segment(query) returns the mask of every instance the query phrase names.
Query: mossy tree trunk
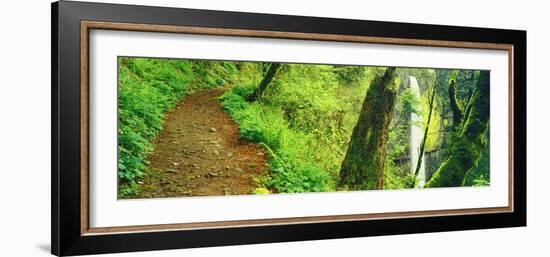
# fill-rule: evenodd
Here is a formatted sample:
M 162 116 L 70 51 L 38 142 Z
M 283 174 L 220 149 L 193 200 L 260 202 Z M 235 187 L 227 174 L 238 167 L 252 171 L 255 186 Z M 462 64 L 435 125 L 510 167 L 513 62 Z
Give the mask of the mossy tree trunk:
M 476 167 L 487 141 L 487 134 L 489 123 L 489 112 L 490 84 L 489 71 L 481 71 L 477 83 L 476 88 L 470 100 L 468 113 L 464 118 L 462 129 L 451 146 L 450 155 L 442 164 L 427 183 L 425 187 L 446 187 L 461 186 L 466 176 L 471 169 Z
M 422 163 L 422 161 L 425 150 L 426 143 L 429 131 L 430 121 L 431 123 L 431 118 L 434 106 L 434 102 L 436 91 L 436 83 L 434 83 L 429 102 L 429 110 L 427 119 L 427 123 L 426 123 L 422 141 L 420 146 L 418 159 L 415 170 L 414 176 L 417 177 L 421 167 Z
M 247 100 L 253 102 L 251 101 L 255 101 L 259 99 L 263 96 L 263 94 L 281 67 L 281 63 L 272 63 L 269 67 L 267 72 L 266 73 L 266 74 L 260 83 L 257 89 L 249 96 Z
M 383 75 L 376 77 L 371 84 L 367 92 L 358 121 L 353 131 L 347 151 L 346 155 L 342 163 L 340 173 L 339 186 L 347 186 L 350 190 L 383 189 L 384 169 L 384 165 L 386 154 L 386 146 L 389 128 L 396 99 L 397 83 L 398 85 L 396 68 L 387 68 Z
M 450 106 L 452 111 L 453 117 L 453 127 L 456 129 L 462 123 L 462 119 L 463 113 L 462 109 L 458 103 L 457 99 L 456 98 L 456 80 L 452 77 L 449 81 L 449 88 L 448 90 L 449 94 Z

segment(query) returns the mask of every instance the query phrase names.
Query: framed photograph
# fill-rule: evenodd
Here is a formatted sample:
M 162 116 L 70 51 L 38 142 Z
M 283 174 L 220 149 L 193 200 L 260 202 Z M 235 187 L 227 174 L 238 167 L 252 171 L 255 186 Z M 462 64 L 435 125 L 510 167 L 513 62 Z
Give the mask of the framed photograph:
M 52 253 L 57 256 L 291 241 L 526 226 L 526 31 L 262 14 L 63 1 L 52 4 Z

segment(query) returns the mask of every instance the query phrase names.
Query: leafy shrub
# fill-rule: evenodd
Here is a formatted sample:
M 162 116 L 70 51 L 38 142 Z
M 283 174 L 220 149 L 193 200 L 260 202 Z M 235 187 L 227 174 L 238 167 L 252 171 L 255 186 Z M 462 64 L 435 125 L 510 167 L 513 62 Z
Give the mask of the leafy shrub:
M 258 143 L 267 149 L 272 159 L 269 161 L 271 178 L 264 185 L 280 193 L 331 191 L 333 187 L 330 186 L 330 178 L 329 173 L 318 166 L 308 162 L 308 158 L 303 158 L 303 149 L 306 149 L 305 144 L 307 144 L 308 136 L 302 133 L 294 131 L 290 128 L 288 123 L 284 118 L 283 114 L 277 107 L 265 105 L 257 102 L 253 103 L 248 103 L 245 99 L 247 92 L 252 92 L 249 86 L 238 86 L 227 92 L 221 97 L 223 107 L 238 124 L 241 138 L 245 140 Z
M 142 58 L 129 58 L 119 57 L 118 114 L 118 151 L 119 155 L 118 162 L 118 170 L 119 182 L 121 186 L 119 194 L 123 196 L 132 193 L 135 180 L 143 175 L 143 170 L 146 164 L 146 159 L 153 149 L 151 141 L 162 128 L 163 113 L 174 107 L 177 101 L 183 96 L 190 79 L 192 63 L 188 61 L 179 61 Z
M 297 164 L 290 161 L 284 163 L 279 159 L 274 159 L 270 161 L 270 171 L 272 175 L 272 179 L 268 181 L 267 185 L 274 188 L 277 192 L 291 193 L 314 192 L 319 192 L 334 191 L 329 186 L 329 181 L 330 177 L 327 172 L 311 163 Z

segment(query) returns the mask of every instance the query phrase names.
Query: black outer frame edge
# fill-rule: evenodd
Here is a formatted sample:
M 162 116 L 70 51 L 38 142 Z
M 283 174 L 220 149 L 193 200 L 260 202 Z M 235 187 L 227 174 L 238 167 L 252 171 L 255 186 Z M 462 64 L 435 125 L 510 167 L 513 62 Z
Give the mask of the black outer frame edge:
M 522 226 L 527 226 L 527 136 L 527 104 L 526 106 L 527 98 L 526 92 L 527 84 L 527 31 L 519 31 L 515 37 L 513 58 L 514 68 L 513 74 L 514 94 L 514 147 L 514 206 L 518 215 L 518 219 L 522 221 Z
M 385 22 L 279 15 L 139 6 L 62 1 L 52 4 L 52 240 L 52 255 L 72 255 L 169 249 L 294 241 L 434 232 L 526 226 L 526 84 L 526 31 Z M 87 236 L 80 236 L 80 87 L 80 20 L 85 20 L 207 27 L 248 29 L 314 33 L 355 35 L 511 44 L 514 44 L 514 165 L 515 211 L 511 213 L 483 214 L 359 221 L 321 223 L 175 231 L 118 234 Z
M 59 207 L 58 196 L 59 191 L 58 174 L 58 168 L 59 164 L 58 159 L 58 120 L 58 71 L 58 20 L 58 3 L 56 2 L 51 4 L 51 86 L 51 211 L 51 253 L 56 255 L 59 254 L 59 229 L 58 224 L 59 212 L 58 205 Z
M 105 21 L 165 25 L 176 25 L 221 28 L 233 28 L 258 30 L 294 32 L 383 37 L 414 39 L 425 39 L 449 41 L 479 42 L 492 43 L 501 43 L 510 44 L 514 42 L 510 39 L 514 34 L 525 31 L 518 30 L 424 24 L 333 18 L 306 16 L 237 12 L 150 6 L 67 1 L 60 1 L 79 17 L 83 20 Z M 135 17 L 139 17 L 140 21 L 136 22 Z M 399 35 L 395 36 L 398 30 Z M 436 35 L 432 31 L 437 31 Z

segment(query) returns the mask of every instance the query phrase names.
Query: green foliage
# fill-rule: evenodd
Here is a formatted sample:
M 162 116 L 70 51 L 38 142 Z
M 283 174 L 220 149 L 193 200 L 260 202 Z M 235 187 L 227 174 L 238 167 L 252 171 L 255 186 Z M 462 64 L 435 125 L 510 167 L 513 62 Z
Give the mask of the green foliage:
M 476 87 L 470 101 L 471 111 L 463 123 L 459 134 L 454 135 L 451 143 L 449 156 L 443 163 L 428 182 L 426 187 L 439 187 L 462 186 L 468 174 L 473 169 L 477 167 L 482 156 L 488 154 L 488 142 L 489 114 L 489 102 L 490 92 L 489 71 L 482 71 L 478 77 Z
M 292 193 L 311 192 L 320 192 L 333 191 L 329 186 L 329 176 L 324 170 L 313 164 L 305 162 L 306 163 L 301 163 L 288 157 L 284 157 L 287 159 L 279 158 L 275 158 L 270 161 L 270 171 L 272 175 L 272 179 L 266 185 L 273 188 L 278 192 Z
M 422 96 L 427 96 L 430 90 L 436 82 L 437 80 L 437 75 L 434 69 L 418 68 L 408 68 L 406 69 L 401 69 L 399 70 L 402 75 L 411 76 L 415 77 L 417 80 Z
M 237 68 L 233 62 L 218 62 L 141 58 L 119 57 L 118 62 L 118 174 L 120 187 L 119 196 L 131 195 L 135 190 L 135 183 L 142 175 L 147 164 L 147 159 L 153 149 L 152 141 L 162 128 L 164 113 L 174 107 L 186 93 L 196 89 L 217 87 L 236 80 Z
M 385 168 L 384 189 L 396 189 L 411 188 L 415 186 L 416 181 L 414 176 L 410 172 L 409 166 L 399 165 L 394 161 L 407 155 L 409 151 L 409 126 L 411 114 L 422 114 L 423 112 L 421 99 L 417 96 L 411 88 L 407 86 L 398 96 L 394 114 L 393 123 L 388 134 L 388 141 L 387 154 L 385 162 Z
M 407 126 L 402 126 L 398 128 L 390 130 L 388 137 L 388 144 L 386 160 L 385 159 L 384 186 L 385 189 L 395 189 L 412 188 L 415 184 L 415 177 L 410 173 L 410 169 L 407 167 L 402 167 L 394 163 L 396 159 L 407 154 L 409 145 L 407 139 L 408 139 L 407 134 L 408 131 Z
M 182 97 L 189 82 L 193 79 L 191 75 L 192 63 L 188 61 L 179 61 L 138 58 L 123 58 L 119 58 L 118 115 L 118 175 L 121 186 L 119 194 L 123 195 L 132 194 L 135 182 L 143 173 L 147 158 L 153 149 L 151 141 L 162 128 L 163 113 L 174 107 L 177 101 Z
M 396 111 L 399 113 L 403 113 L 407 115 L 409 115 L 413 113 L 420 114 L 422 110 L 421 106 L 421 102 L 420 100 L 416 95 L 411 88 L 407 88 L 401 93 L 398 105 L 396 107 Z
M 242 138 L 249 141 L 264 143 L 271 150 L 270 173 L 272 177 L 263 184 L 275 192 L 301 192 L 323 190 L 336 190 L 335 186 L 339 171 L 352 131 L 356 124 L 365 94 L 375 74 L 383 72 L 384 68 L 348 66 L 308 65 L 292 65 L 286 64 L 284 69 L 270 85 L 261 101 L 250 103 L 243 100 L 254 90 L 262 76 L 262 71 L 253 79 L 234 87 L 222 97 L 222 103 L 225 109 L 238 124 Z M 397 161 L 408 155 L 409 143 L 408 125 L 411 113 L 422 114 L 426 122 L 428 111 L 428 91 L 438 80 L 437 73 L 432 69 L 398 69 L 401 79 L 408 79 L 408 75 L 417 77 L 422 93 L 420 99 L 408 88 L 399 89 L 394 116 L 393 126 L 388 135 L 385 169 L 384 187 L 389 189 L 413 188 L 417 182 L 407 167 Z M 441 128 L 447 118 L 442 110 L 446 95 L 438 92 L 436 99 L 426 145 L 426 151 L 436 150 L 449 143 L 452 137 L 442 138 Z M 484 183 L 482 178 L 487 178 L 488 173 L 475 176 L 476 183 Z M 259 64 L 256 70 L 264 71 L 270 64 Z M 452 74 L 449 70 L 447 77 Z
M 222 106 L 238 124 L 241 138 L 248 141 L 259 143 L 265 147 L 272 159 L 269 161 L 271 178 L 265 183 L 267 187 L 271 188 L 275 191 L 280 193 L 313 192 L 330 191 L 329 183 L 330 177 L 326 171 L 311 162 L 310 158 L 302 158 L 307 154 L 308 139 L 313 139 L 304 133 L 292 130 L 285 119 L 281 110 L 272 106 L 263 105 L 259 102 L 249 103 L 245 100 L 246 93 L 252 93 L 251 86 L 238 86 L 227 92 L 222 97 Z
M 470 170 L 463 183 L 463 186 L 486 186 L 490 185 L 490 160 L 489 158 L 490 154 L 489 149 L 490 148 L 486 147 L 483 152 L 481 158 L 475 167 Z
M 366 68 L 362 66 L 335 66 L 334 73 L 336 74 L 337 78 L 341 83 L 343 85 L 352 87 L 355 86 L 359 86 L 367 75 L 366 72 Z
M 162 128 L 165 113 L 170 110 L 187 95 L 206 88 L 223 87 L 228 89 L 220 99 L 223 108 L 238 126 L 241 139 L 261 144 L 269 154 L 269 176 L 258 180 L 258 189 L 252 190 L 254 194 L 334 191 L 344 189 L 336 187 L 336 182 L 353 130 L 357 124 L 364 99 L 373 79 L 386 69 L 381 67 L 283 64 L 259 101 L 249 102 L 245 99 L 255 90 L 267 71 L 269 63 L 156 59 L 150 58 L 129 58 L 123 57 L 118 59 L 118 105 L 119 109 L 118 132 L 118 158 L 119 196 L 134 194 L 136 183 L 147 169 L 147 160 L 154 147 L 152 143 Z M 435 104 L 426 145 L 428 151 L 441 149 L 446 151 L 460 139 L 447 131 L 450 118 L 448 94 L 445 90 L 449 76 L 456 76 L 457 86 L 457 98 L 462 107 L 467 105 L 478 78 L 475 71 L 461 71 L 443 70 L 408 68 L 398 68 L 399 78 L 391 88 L 397 95 L 395 108 L 388 136 L 385 163 L 384 189 L 413 188 L 416 181 L 402 160 L 406 160 L 409 150 L 409 126 L 411 113 L 421 114 L 427 119 L 428 89 L 435 85 L 437 89 Z M 478 165 L 470 170 L 463 183 L 468 186 L 487 185 L 489 181 L 489 149 L 485 147 Z M 399 85 L 399 81 L 408 81 L 408 76 L 416 76 L 421 92 L 420 98 L 410 89 Z

